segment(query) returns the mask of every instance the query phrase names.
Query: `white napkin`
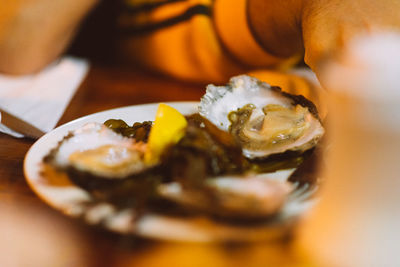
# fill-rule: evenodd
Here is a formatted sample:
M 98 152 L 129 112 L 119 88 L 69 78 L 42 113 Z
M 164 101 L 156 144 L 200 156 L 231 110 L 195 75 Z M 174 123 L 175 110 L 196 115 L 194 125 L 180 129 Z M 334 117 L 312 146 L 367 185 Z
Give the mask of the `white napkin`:
M 20 76 L 16 76 L 0 75 L 0 109 L 14 116 L 27 122 L 42 131 L 47 132 L 53 129 L 64 112 L 79 85 L 87 73 L 89 64 L 86 60 L 69 57 L 65 57 L 53 63 L 40 72 L 32 75 Z M 16 137 L 23 137 L 25 136 L 12 130 L 0 122 L 0 131 Z

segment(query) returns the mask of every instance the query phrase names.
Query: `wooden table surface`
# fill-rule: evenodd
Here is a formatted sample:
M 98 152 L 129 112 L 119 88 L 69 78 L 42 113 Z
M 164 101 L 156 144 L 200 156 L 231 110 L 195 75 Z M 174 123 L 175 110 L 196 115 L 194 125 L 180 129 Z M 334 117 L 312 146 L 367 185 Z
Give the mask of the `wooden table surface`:
M 5 212 L 0 209 L 1 217 L 4 222 L 0 224 L 0 266 L 7 250 L 20 252 L 31 264 L 26 266 L 34 266 L 41 249 L 54 257 L 57 264 L 48 266 L 237 266 L 305 266 L 300 256 L 292 251 L 290 242 L 238 244 L 205 244 L 165 242 L 140 238 L 133 236 L 123 236 L 92 227 L 72 218 L 67 217 L 49 207 L 34 194 L 25 181 L 23 173 L 23 161 L 25 155 L 35 140 L 13 138 L 0 133 L 0 204 L 14 211 Z M 123 106 L 157 102 L 197 100 L 204 94 L 205 85 L 186 83 L 139 70 L 120 67 L 111 67 L 93 66 L 62 118 L 59 124 L 96 112 Z M 18 244 L 14 247 L 2 239 L 2 233 L 10 233 L 11 227 L 14 231 L 10 238 Z M 47 257 L 48 262 L 53 259 Z

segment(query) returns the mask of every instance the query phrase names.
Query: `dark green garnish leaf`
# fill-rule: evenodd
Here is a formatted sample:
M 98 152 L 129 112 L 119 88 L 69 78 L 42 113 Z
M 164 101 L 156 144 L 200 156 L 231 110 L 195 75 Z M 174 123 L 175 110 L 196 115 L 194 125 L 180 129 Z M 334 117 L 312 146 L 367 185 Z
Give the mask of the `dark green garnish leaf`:
M 110 128 L 110 129 L 117 130 L 124 129 L 129 127 L 127 123 L 126 125 L 126 122 L 120 119 L 110 119 L 105 122 L 104 121 L 104 125 Z
M 104 125 L 108 127 L 114 131 L 126 137 L 133 138 L 137 141 L 147 142 L 150 131 L 152 126 L 152 122 L 150 121 L 145 121 L 141 123 L 137 122 L 130 126 L 124 121 L 119 119 L 110 119 L 105 122 L 104 121 Z

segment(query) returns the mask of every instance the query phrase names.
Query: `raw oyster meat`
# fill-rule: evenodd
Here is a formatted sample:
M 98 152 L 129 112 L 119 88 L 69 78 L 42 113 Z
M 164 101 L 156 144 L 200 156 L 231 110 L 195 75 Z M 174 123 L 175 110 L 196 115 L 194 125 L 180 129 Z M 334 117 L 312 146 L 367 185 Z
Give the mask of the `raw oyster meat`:
M 142 171 L 148 167 L 144 162 L 143 158 L 146 145 L 131 138 L 127 138 L 113 131 L 104 125 L 99 123 L 90 123 L 72 132 L 62 140 L 56 148 L 46 157 L 45 161 L 49 162 L 54 166 L 60 169 L 72 168 L 78 171 L 85 172 L 95 176 L 110 179 L 120 179 Z
M 300 95 L 292 95 L 284 92 L 278 87 L 274 87 L 255 78 L 245 75 L 232 77 L 226 86 L 209 85 L 205 94 L 200 101 L 199 113 L 221 129 L 229 132 L 235 136 L 242 146 L 243 154 L 249 159 L 265 158 L 273 154 L 283 153 L 289 151 L 303 152 L 314 147 L 323 135 L 324 131 L 319 118 L 314 104 Z

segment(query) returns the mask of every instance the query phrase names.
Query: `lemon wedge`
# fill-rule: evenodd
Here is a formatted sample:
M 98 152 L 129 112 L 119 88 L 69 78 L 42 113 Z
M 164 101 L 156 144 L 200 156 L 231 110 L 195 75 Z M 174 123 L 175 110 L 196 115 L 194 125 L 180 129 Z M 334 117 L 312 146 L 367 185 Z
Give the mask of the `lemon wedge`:
M 158 107 L 155 120 L 150 132 L 147 147 L 145 154 L 145 162 L 149 164 L 154 164 L 158 162 L 161 155 L 167 147 L 177 143 L 184 135 L 187 122 L 184 116 L 175 109 L 165 104 L 161 103 Z

